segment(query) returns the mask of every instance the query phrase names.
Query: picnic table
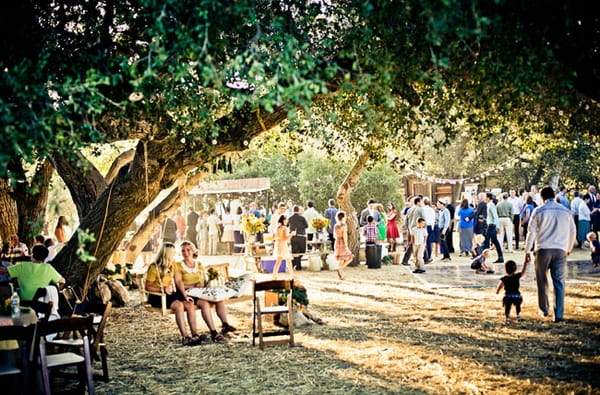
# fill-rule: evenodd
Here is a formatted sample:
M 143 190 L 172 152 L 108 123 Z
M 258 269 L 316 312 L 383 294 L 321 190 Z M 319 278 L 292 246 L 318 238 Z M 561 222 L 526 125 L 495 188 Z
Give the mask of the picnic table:
M 267 252 L 273 248 L 273 243 L 269 243 L 259 242 L 250 243 L 246 242 L 241 244 L 234 244 L 234 246 L 242 250 L 240 253 L 234 253 L 234 255 L 242 257 L 242 259 L 247 259 L 251 261 L 254 265 L 252 270 L 257 272 L 261 272 L 260 262 L 262 257 L 269 256 Z

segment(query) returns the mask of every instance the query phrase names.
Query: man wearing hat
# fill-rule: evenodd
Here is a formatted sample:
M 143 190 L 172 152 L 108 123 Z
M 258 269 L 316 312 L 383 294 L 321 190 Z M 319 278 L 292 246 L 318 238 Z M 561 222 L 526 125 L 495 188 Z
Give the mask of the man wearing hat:
M 439 211 L 438 225 L 440 230 L 440 243 L 442 248 L 443 256 L 442 261 L 450 261 L 451 259 L 450 255 L 447 241 L 452 235 L 450 231 L 450 226 L 451 220 L 450 213 L 446 206 L 445 202 L 439 199 L 436 204 Z

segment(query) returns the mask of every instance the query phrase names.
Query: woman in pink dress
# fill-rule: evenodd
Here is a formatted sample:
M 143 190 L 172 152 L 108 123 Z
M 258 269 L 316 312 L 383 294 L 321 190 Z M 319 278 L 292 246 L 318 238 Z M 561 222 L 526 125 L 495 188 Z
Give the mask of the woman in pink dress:
M 347 245 L 347 234 L 346 215 L 344 211 L 338 211 L 336 215 L 337 222 L 333 229 L 335 238 L 334 251 L 334 257 L 338 262 L 338 266 L 337 273 L 340 280 L 343 280 L 342 271 L 354 258 L 354 256 Z
M 397 224 L 397 219 L 398 213 L 394 204 L 391 202 L 388 203 L 387 224 L 386 233 L 388 241 L 390 245 L 390 252 L 395 252 L 396 244 L 396 239 L 400 237 L 399 230 Z
M 283 259 L 286 259 L 286 271 L 288 271 L 293 278 L 294 274 L 294 271 L 291 264 L 292 259 L 288 242 L 296 233 L 295 231 L 290 233 L 287 227 L 288 220 L 285 215 L 281 215 L 277 221 L 278 225 L 274 235 L 274 255 L 276 259 L 276 262 L 273 268 L 273 280 L 276 280 Z

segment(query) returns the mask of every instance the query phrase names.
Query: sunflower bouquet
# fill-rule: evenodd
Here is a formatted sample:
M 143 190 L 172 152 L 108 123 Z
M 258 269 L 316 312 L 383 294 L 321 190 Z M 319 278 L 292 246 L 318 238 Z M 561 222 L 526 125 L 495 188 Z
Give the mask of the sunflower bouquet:
M 320 232 L 321 231 L 327 227 L 329 223 L 329 220 L 325 218 L 321 217 L 316 217 L 311 220 L 311 224 L 315 229 L 316 230 Z
M 262 218 L 258 218 L 253 214 L 246 214 L 242 216 L 241 223 L 243 231 L 249 234 L 254 234 L 264 232 L 266 229 L 264 222 Z

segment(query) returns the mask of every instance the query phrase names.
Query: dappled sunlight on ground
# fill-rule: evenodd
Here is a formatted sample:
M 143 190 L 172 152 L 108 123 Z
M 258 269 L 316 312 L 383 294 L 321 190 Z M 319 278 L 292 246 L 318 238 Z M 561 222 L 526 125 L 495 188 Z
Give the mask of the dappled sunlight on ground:
M 403 266 L 384 266 L 378 270 L 370 270 L 363 266 L 347 268 L 344 273 L 346 280 L 339 281 L 335 272 L 298 272 L 298 281 L 308 289 L 309 312 L 324 320 L 326 324 L 297 328 L 297 347 L 271 347 L 263 351 L 251 346 L 252 302 L 229 304 L 230 322 L 239 329 L 226 345 L 213 344 L 182 348 L 173 318 L 150 313 L 139 307 L 116 308 L 107 331 L 110 348 L 109 364 L 113 378 L 109 384 L 98 383 L 98 393 L 124 394 L 143 393 L 354 393 L 478 394 L 489 393 L 600 393 L 599 365 L 600 284 L 588 281 L 567 285 L 566 322 L 558 324 L 537 315 L 537 298 L 533 278 L 522 285 L 524 322 L 504 323 L 501 296 L 494 293 L 500 274 L 495 275 L 492 286 L 464 288 L 452 283 L 453 279 L 475 275 L 455 261 L 448 265 L 429 264 L 425 275 L 414 275 Z M 445 287 L 435 288 L 422 281 L 426 275 L 436 283 L 444 282 Z M 198 314 L 199 327 L 206 328 Z

